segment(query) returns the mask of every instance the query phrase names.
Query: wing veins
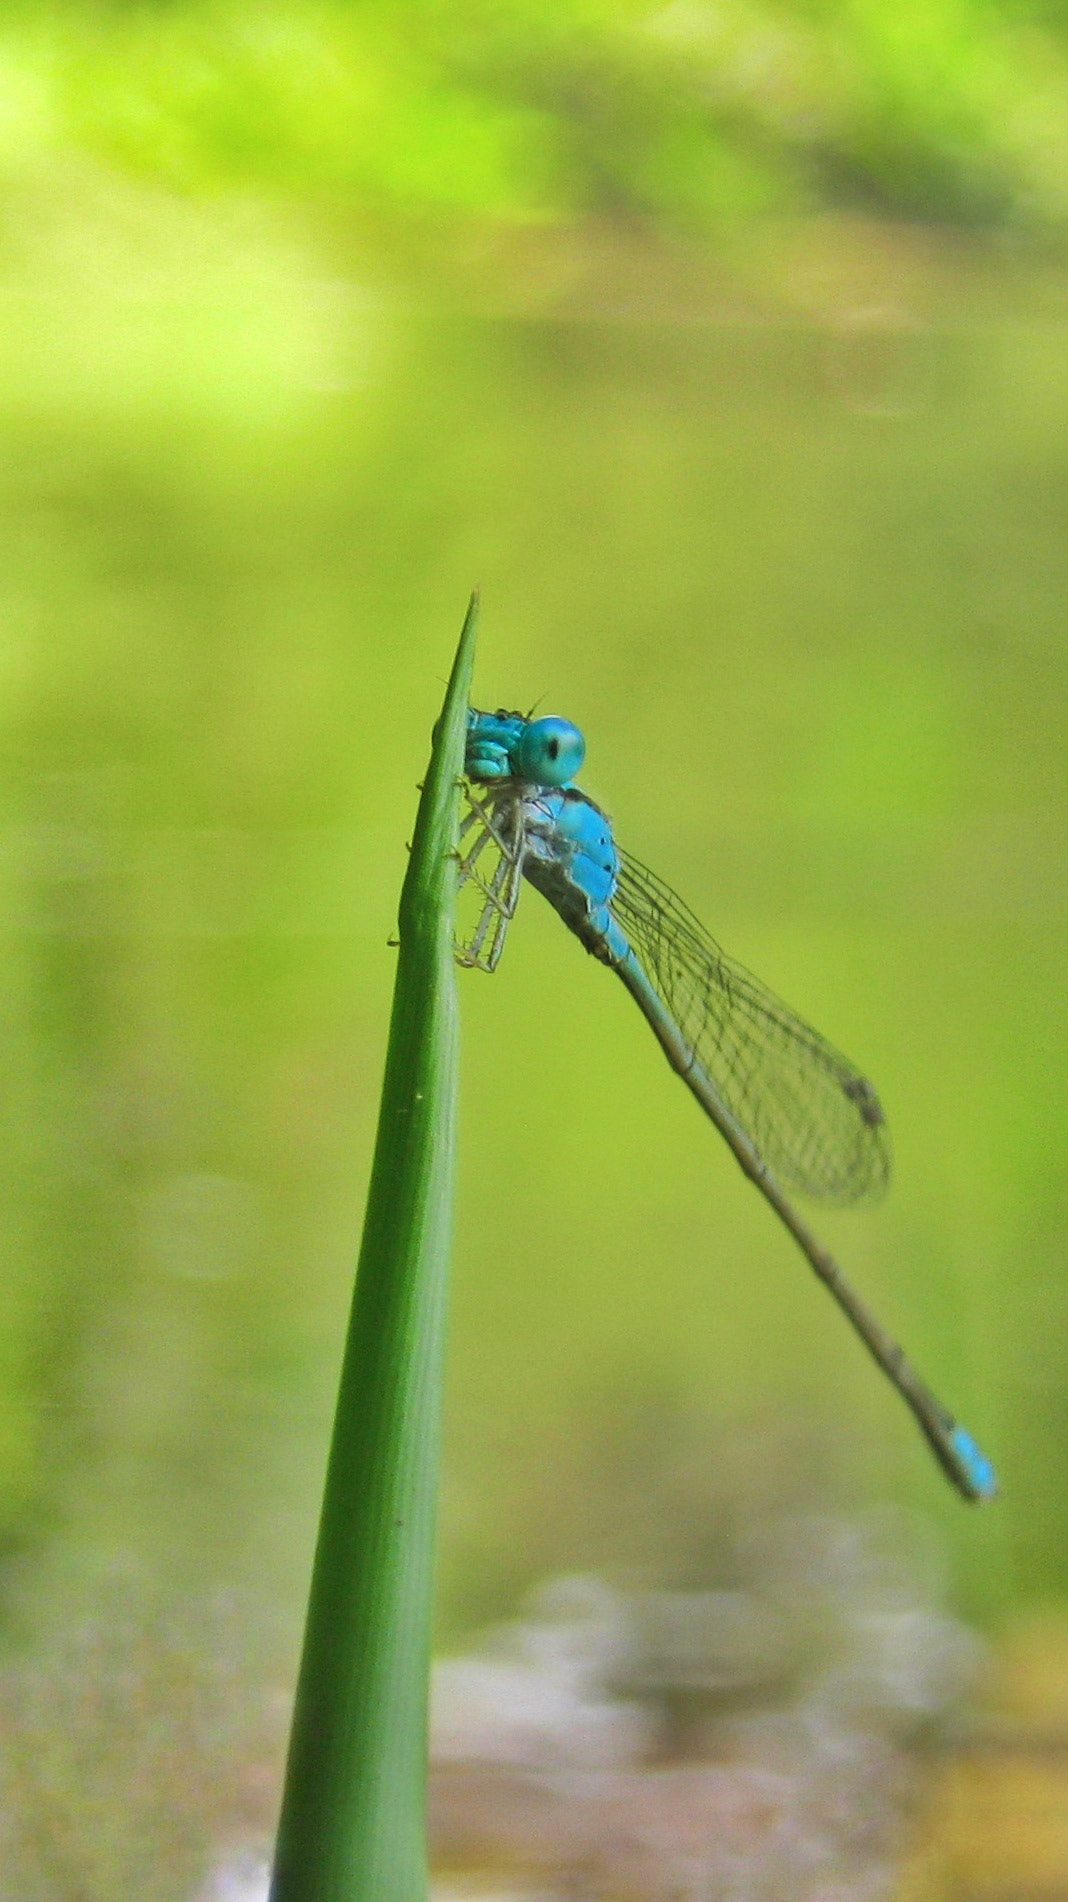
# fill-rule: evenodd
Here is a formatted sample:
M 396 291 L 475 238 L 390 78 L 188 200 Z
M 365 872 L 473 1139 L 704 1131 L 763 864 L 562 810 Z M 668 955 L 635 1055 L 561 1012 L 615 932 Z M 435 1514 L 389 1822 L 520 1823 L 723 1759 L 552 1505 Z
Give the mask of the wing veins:
M 662 994 L 687 1043 L 773 1171 L 786 1184 L 816 1199 L 847 1205 L 877 1198 L 886 1189 L 890 1172 L 889 1139 L 879 1100 L 871 1084 L 840 1052 L 738 962 L 730 958 L 671 889 L 630 854 L 623 852 L 613 907 L 649 977 Z

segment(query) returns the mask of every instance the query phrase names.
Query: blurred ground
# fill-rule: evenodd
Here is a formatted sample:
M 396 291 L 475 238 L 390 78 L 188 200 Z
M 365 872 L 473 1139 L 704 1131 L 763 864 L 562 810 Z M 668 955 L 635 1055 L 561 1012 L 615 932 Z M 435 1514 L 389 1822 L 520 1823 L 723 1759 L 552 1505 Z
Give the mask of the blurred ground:
M 436 1666 L 433 1695 L 431 1805 L 434 1902 L 733 1902 L 962 1902 L 1062 1896 L 1068 1877 L 1068 1628 L 1062 1615 L 1034 1618 L 991 1648 L 941 1606 L 936 1534 L 920 1520 L 887 1506 L 854 1517 L 796 1516 L 749 1527 L 737 1550 L 736 1589 L 626 1592 L 589 1575 L 552 1580 L 532 1593 L 517 1617 Z M 113 1578 L 51 1648 L 50 1663 L 6 1671 L 0 1685 L 4 1871 L 8 1892 L 21 1898 L 185 1895 L 193 1902 L 263 1902 L 288 1703 L 283 1684 L 263 1694 L 265 1654 L 253 1655 L 249 1603 L 193 1603 L 145 1624 L 143 1597 Z

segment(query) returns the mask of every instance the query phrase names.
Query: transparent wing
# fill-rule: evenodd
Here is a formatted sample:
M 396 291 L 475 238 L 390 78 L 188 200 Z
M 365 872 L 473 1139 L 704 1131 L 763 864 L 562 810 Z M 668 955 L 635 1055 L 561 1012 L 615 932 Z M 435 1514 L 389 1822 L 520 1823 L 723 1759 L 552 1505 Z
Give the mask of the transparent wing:
M 461 821 L 459 841 L 460 899 L 456 938 L 456 960 L 462 965 L 493 972 L 501 956 L 508 927 L 518 902 L 524 853 L 520 808 L 515 798 L 497 798 L 466 781 L 464 787 L 468 809 Z
M 891 1171 L 890 1142 L 883 1111 L 873 1086 L 853 1065 L 743 967 L 728 958 L 672 890 L 629 854 L 621 853 L 621 869 L 612 907 L 652 983 L 663 998 L 690 1048 L 779 1181 L 808 1196 L 843 1206 L 877 1198 L 885 1191 Z

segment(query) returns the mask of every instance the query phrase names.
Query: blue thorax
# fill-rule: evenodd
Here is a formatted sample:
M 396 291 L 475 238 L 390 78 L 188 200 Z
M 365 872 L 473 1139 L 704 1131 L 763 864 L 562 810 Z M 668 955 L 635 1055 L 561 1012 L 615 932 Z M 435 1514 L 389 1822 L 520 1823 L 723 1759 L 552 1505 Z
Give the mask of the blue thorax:
M 470 709 L 465 767 L 468 777 L 494 788 L 495 804 L 515 800 L 524 844 L 523 872 L 529 881 L 549 900 L 587 948 L 610 963 L 628 955 L 628 942 L 610 911 L 620 866 L 609 817 L 572 782 L 586 753 L 583 735 L 572 723 L 552 716 L 533 722 L 514 712 L 485 713 Z

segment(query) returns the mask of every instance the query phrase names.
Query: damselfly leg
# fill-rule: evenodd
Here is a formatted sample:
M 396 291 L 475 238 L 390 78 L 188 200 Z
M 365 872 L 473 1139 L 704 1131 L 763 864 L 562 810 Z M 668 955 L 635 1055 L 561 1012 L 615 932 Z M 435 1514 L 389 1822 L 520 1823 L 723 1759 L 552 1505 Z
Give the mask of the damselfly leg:
M 478 796 L 469 783 L 464 785 L 468 809 L 460 824 L 459 889 L 473 901 L 473 920 L 458 927 L 455 956 L 461 965 L 492 972 L 500 959 L 509 925 L 518 904 L 524 853 L 519 803 L 512 797 L 495 800 Z M 465 906 L 470 919 L 472 903 Z

